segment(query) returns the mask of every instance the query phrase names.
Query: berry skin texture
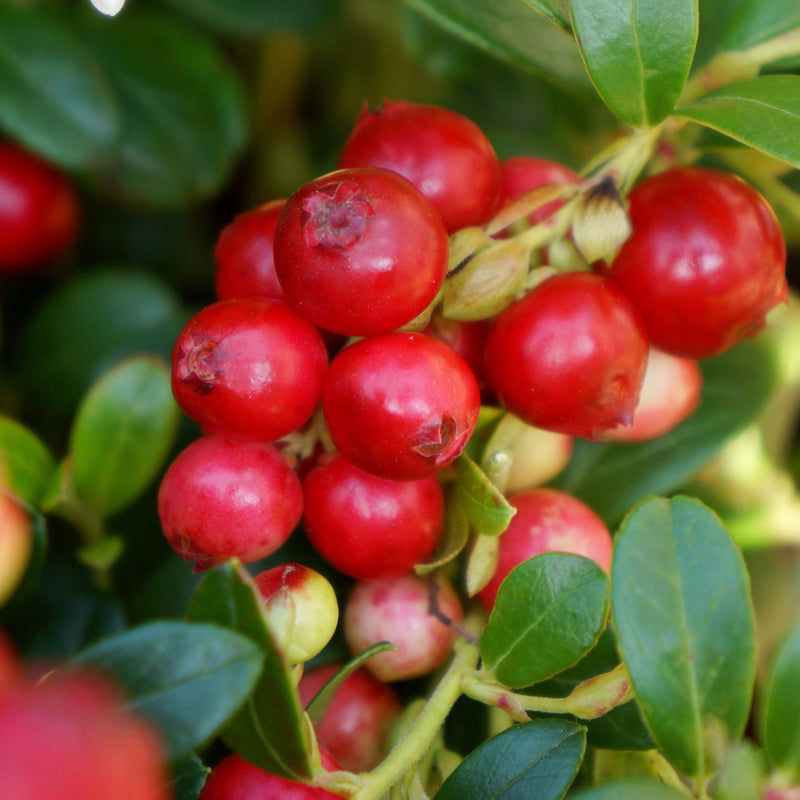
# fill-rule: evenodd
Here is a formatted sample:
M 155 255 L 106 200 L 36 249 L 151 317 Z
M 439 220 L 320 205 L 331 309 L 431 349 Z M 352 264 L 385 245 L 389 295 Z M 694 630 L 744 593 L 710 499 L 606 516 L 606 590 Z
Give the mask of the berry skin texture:
M 412 481 L 391 481 L 364 472 L 338 453 L 309 472 L 303 483 L 304 499 L 303 523 L 310 542 L 325 560 L 343 574 L 363 581 L 397 577 L 412 570 L 415 565 L 426 561 L 433 555 L 444 527 L 444 496 L 438 480 L 433 476 Z
M 640 182 L 629 195 L 632 233 L 606 272 L 630 297 L 644 317 L 652 344 L 668 353 L 689 358 L 706 358 L 720 353 L 764 328 L 766 312 L 787 299 L 788 288 L 785 274 L 786 254 L 784 238 L 774 213 L 759 193 L 738 177 L 712 169 L 691 167 L 670 170 Z
M 366 336 L 398 329 L 420 315 L 434 299 L 446 276 L 448 253 L 448 235 L 434 207 L 409 181 L 397 174 L 384 169 L 358 168 L 328 173 L 300 187 L 287 202 L 275 235 L 274 254 L 276 271 L 288 302 L 309 320 L 323 329 L 350 336 Z
M 163 531 L 172 548 L 185 560 L 195 562 L 195 572 L 200 571 L 237 557 L 244 565 L 272 554 L 286 541 L 299 521 L 302 513 L 302 488 L 294 472 L 271 444 L 240 442 L 217 436 L 207 436 L 193 442 L 177 456 L 165 473 L 158 493 L 158 509 Z
M 392 480 L 416 480 L 435 474 L 450 464 L 462 451 L 474 429 L 480 405 L 480 393 L 474 376 L 465 361 L 446 345 L 423 334 L 395 332 L 360 340 L 342 350 L 332 361 L 323 385 L 322 408 L 331 438 L 340 452 L 364 471 Z
M 31 519 L 27 511 L 6 489 L 4 480 L 0 476 L 0 608 L 10 598 L 19 585 L 29 564 L 34 544 L 34 537 Z
M 393 689 L 375 678 L 363 667 L 348 676 L 341 684 L 316 727 L 318 739 L 331 756 L 346 770 L 361 772 L 374 769 L 386 754 L 386 742 L 389 731 L 401 713 L 401 703 Z M 342 665 L 328 664 L 305 672 L 297 688 L 304 708 Z
M 70 181 L 61 173 L 34 154 L 11 142 L 0 142 L 0 273 L 19 273 L 39 269 L 67 253 L 74 245 L 79 232 L 81 215 L 78 197 Z
M 340 796 L 324 789 L 270 774 L 251 764 L 236 753 L 227 756 L 214 767 L 208 777 L 198 800 L 339 800 Z M 321 750 L 322 766 L 329 771 L 337 771 L 339 767 L 328 754 Z
M 104 676 L 73 671 L 68 673 L 57 673 L 37 683 L 27 677 L 14 684 L 0 699 L 0 782 L 3 797 L 15 800 L 42 800 L 47 797 L 62 800 L 168 800 L 170 783 L 161 742 L 150 725 L 126 709 L 123 698 Z
M 371 166 L 392 170 L 406 177 L 429 199 L 439 212 L 449 233 L 470 226 L 483 224 L 491 217 L 497 206 L 500 183 L 500 169 L 497 157 L 488 139 L 478 126 L 461 114 L 445 108 L 402 101 L 385 101 L 383 107 L 372 111 L 362 108 L 353 130 L 344 145 L 338 163 L 339 167 Z
M 254 581 L 264 602 L 264 613 L 279 647 L 290 664 L 303 663 L 318 654 L 328 643 L 334 634 L 339 618 L 338 603 L 334 589 L 324 576 L 312 569 L 300 564 L 292 563 L 271 568 L 256 575 Z
M 215 292 L 219 300 L 249 297 L 263 297 L 284 300 L 285 296 L 275 271 L 273 252 L 275 231 L 286 201 L 281 199 L 270 202 L 236 216 L 219 234 L 214 251 L 216 265 L 215 278 Z
M 631 421 L 645 373 L 648 345 L 644 325 L 637 311 L 626 297 L 610 280 L 588 273 L 569 273 L 549 278 L 506 309 L 494 320 L 487 337 L 485 352 L 488 383 L 502 406 L 529 424 L 548 430 L 586 438 L 595 438 L 608 429 Z
M 348 598 L 343 615 L 345 638 L 352 654 L 355 655 L 382 641 L 390 641 L 395 647 L 395 651 L 383 651 L 368 659 L 365 666 L 378 680 L 388 683 L 420 677 L 431 672 L 445 662 L 450 655 L 457 633 L 456 628 L 432 612 L 431 602 L 434 598 L 440 615 L 459 625 L 463 618 L 463 611 L 460 600 L 450 582 L 439 575 L 437 584 L 432 585 L 425 579 L 411 574 L 388 580 L 358 582 Z
M 500 536 L 497 567 L 491 579 L 479 593 L 478 598 L 487 609 L 492 609 L 501 583 L 514 568 L 523 562 L 542 553 L 557 551 L 579 555 L 594 560 L 606 573 L 610 570 L 612 554 L 612 536 L 602 520 L 585 504 L 568 494 L 548 488 L 539 488 L 508 495 L 508 501 L 517 510 L 508 527 Z
M 314 327 L 283 302 L 262 297 L 214 302 L 190 318 L 177 340 L 172 353 L 172 389 L 179 406 L 207 432 L 253 441 L 273 441 L 299 428 L 311 417 L 320 400 L 323 376 L 327 368 L 328 358 L 322 337 Z

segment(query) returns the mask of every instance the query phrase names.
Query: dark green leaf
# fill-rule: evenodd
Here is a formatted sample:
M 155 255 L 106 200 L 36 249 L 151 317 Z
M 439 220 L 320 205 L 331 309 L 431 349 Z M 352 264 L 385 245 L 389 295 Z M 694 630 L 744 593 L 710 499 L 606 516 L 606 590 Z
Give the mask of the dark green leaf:
M 169 621 L 149 623 L 102 641 L 78 654 L 70 663 L 82 666 L 93 666 L 112 673 L 127 692 L 130 707 L 156 723 L 165 739 L 170 761 L 182 758 L 211 738 L 242 705 L 251 692 L 261 672 L 264 656 L 255 643 L 238 633 L 215 625 Z
M 478 466 L 466 453 L 462 453 L 457 462 L 457 475 L 456 496 L 472 527 L 477 531 L 486 535 L 498 535 L 505 530 L 516 511 Z
M 259 645 L 266 657 L 263 674 L 245 705 L 220 735 L 227 745 L 249 761 L 272 773 L 294 778 L 311 776 L 311 762 L 305 735 L 305 724 L 301 704 L 288 665 L 274 641 L 262 611 L 258 591 L 246 571 L 231 562 L 207 572 L 191 599 L 187 613 L 190 619 L 217 623 L 240 632 Z
M 682 90 L 691 65 L 698 33 L 698 15 L 697 0 L 571 0 L 573 25 L 588 72 L 599 94 L 617 117 L 635 127 L 647 127 L 661 122 L 672 110 Z
M 546 553 L 522 563 L 513 570 L 502 583 L 491 615 L 481 637 L 481 654 L 486 668 L 502 683 L 510 687 L 525 687 L 544 680 L 575 664 L 595 645 L 605 626 L 608 612 L 608 579 L 602 569 L 589 559 L 566 553 Z
M 506 60 L 526 67 L 568 86 L 583 88 L 588 84 L 586 73 L 574 40 L 570 34 L 548 21 L 541 12 L 548 6 L 560 15 L 564 10 L 564 3 L 530 3 L 525 0 L 406 0 L 410 6 L 425 14 L 449 31 L 488 52 Z
M 48 449 L 34 432 L 15 420 L 8 417 L 0 416 L 0 463 L 2 464 L 3 476 L 10 490 L 24 501 L 34 506 L 40 506 L 45 495 L 55 475 L 56 463 Z
M 800 683 L 800 624 L 791 631 L 781 643 L 770 666 L 759 711 L 760 735 L 767 755 L 773 767 L 788 775 L 793 783 L 800 781 L 800 693 L 797 688 Z
M 172 787 L 174 800 L 197 800 L 204 785 L 210 771 L 195 754 L 191 754 L 173 766 L 173 778 Z
M 486 741 L 468 756 L 449 777 L 435 796 L 436 800 L 529 800 L 534 797 L 538 800 L 558 800 L 563 797 L 575 777 L 583 759 L 586 743 L 584 727 L 568 721 L 557 719 L 540 719 L 513 727 Z
M 87 168 L 107 157 L 119 133 L 118 108 L 104 75 L 91 54 L 73 34 L 56 20 L 40 12 L 0 2 L 0 125 L 12 137 L 40 154 L 47 160 L 66 168 Z
M 775 383 L 774 353 L 768 337 L 744 342 L 720 356 L 706 360 L 701 365 L 704 378 L 700 407 L 695 414 L 672 431 L 652 441 L 632 444 L 619 444 L 576 441 L 575 453 L 570 465 L 554 482 L 554 486 L 575 495 L 587 503 L 609 524 L 616 523 L 632 506 L 653 494 L 666 494 L 676 489 L 712 458 L 724 442 L 756 418 L 770 396 Z
M 659 782 L 640 779 L 625 779 L 612 781 L 590 788 L 579 791 L 570 797 L 576 800 L 686 800 L 686 795 L 668 787 Z
M 725 50 L 744 50 L 780 35 L 800 26 L 800 5 L 794 0 L 744 0 L 738 7 L 726 26 L 722 38 L 721 47 Z
M 763 75 L 756 78 L 723 86 L 704 95 L 692 104 L 676 109 L 676 114 L 701 124 L 796 167 L 800 166 L 800 75 Z
M 612 570 L 612 616 L 619 649 L 627 668 L 646 722 L 665 757 L 684 775 L 701 779 L 709 773 L 715 743 L 741 736 L 749 713 L 755 670 L 755 624 L 747 572 L 740 552 L 715 514 L 700 502 L 683 496 L 670 500 L 654 498 L 643 503 L 628 516 L 617 535 Z
M 173 442 L 178 420 L 178 408 L 172 396 L 170 370 L 166 363 L 149 356 L 139 356 L 122 362 L 103 375 L 93 386 L 79 408 L 70 434 L 70 451 L 72 459 L 72 477 L 77 495 L 103 517 L 120 510 L 134 500 L 147 486 L 160 470 Z

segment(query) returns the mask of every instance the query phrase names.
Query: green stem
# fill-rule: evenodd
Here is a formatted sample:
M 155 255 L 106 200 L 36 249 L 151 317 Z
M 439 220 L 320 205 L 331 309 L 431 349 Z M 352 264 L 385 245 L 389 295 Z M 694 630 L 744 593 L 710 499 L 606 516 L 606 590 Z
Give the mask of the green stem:
M 650 752 L 650 761 L 657 775 L 666 786 L 688 796 L 693 796 L 691 791 L 682 780 L 674 768 L 664 757 L 659 751 L 654 750 Z

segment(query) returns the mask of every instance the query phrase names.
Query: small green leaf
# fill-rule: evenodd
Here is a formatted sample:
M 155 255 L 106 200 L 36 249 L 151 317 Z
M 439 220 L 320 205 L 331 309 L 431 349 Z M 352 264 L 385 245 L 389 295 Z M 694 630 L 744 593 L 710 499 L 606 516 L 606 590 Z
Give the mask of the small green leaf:
M 246 570 L 231 562 L 207 572 L 192 597 L 186 613 L 189 619 L 216 623 L 242 633 L 258 644 L 266 657 L 263 674 L 245 705 L 220 734 L 226 744 L 252 763 L 272 773 L 297 779 L 311 776 L 311 762 L 305 736 L 305 725 L 301 704 L 289 667 L 274 641 L 262 611 L 258 591 Z
M 51 162 L 66 168 L 85 168 L 102 161 L 108 156 L 119 133 L 119 117 L 116 102 L 100 67 L 80 40 L 56 18 L 37 10 L 0 2 L 0 124 L 5 132 Z
M 34 506 L 40 507 L 55 476 L 56 470 L 56 463 L 49 450 L 34 432 L 15 420 L 8 417 L 0 416 L 0 469 L 9 489 L 22 500 Z
M 208 741 L 242 705 L 251 692 L 261 672 L 264 656 L 254 642 L 235 632 L 215 625 L 165 621 L 150 623 L 131 629 L 88 648 L 71 660 L 71 664 L 95 667 L 113 674 L 126 691 L 132 709 L 146 716 L 159 727 L 167 745 L 169 760 L 178 760 Z
M 430 573 L 450 562 L 460 554 L 468 542 L 470 529 L 469 520 L 455 491 L 447 491 L 446 496 L 445 528 L 436 551 L 429 561 L 415 566 L 416 574 L 425 575 Z
M 573 800 L 686 800 L 686 795 L 668 787 L 659 782 L 635 778 L 610 781 L 594 787 L 577 792 L 569 797 Z
M 105 374 L 91 389 L 78 410 L 70 435 L 70 451 L 72 459 L 72 477 L 77 495 L 103 517 L 120 510 L 133 501 L 156 476 L 172 446 L 179 416 L 178 408 L 172 397 L 170 371 L 166 363 L 148 356 L 141 356 L 124 361 Z
M 599 94 L 616 116 L 633 127 L 647 127 L 661 122 L 672 110 L 683 88 L 691 65 L 698 33 L 698 16 L 697 0 L 571 0 L 573 25 L 588 72 Z
M 747 571 L 741 553 L 715 514 L 698 501 L 684 496 L 671 499 L 652 498 L 633 510 L 617 534 L 612 569 L 612 617 L 620 653 L 628 669 L 643 715 L 664 756 L 683 774 L 701 780 L 709 774 L 716 745 L 741 736 L 748 717 L 755 674 L 755 623 Z
M 795 0 L 746 0 L 739 4 L 726 26 L 722 37 L 721 50 L 745 50 L 800 27 L 800 7 Z
M 704 95 L 692 104 L 676 109 L 675 114 L 720 132 L 748 146 L 796 167 L 800 166 L 800 75 L 763 75 L 753 79 L 725 85 Z
M 173 765 L 172 795 L 175 800 L 197 800 L 201 792 L 210 771 L 195 754 L 191 754 L 187 757 L 182 759 L 177 763 Z
M 487 535 L 499 535 L 505 530 L 516 511 L 478 466 L 466 453 L 462 453 L 457 462 L 457 476 L 456 495 L 473 528 L 480 533 Z
M 525 687 L 544 680 L 575 664 L 596 644 L 606 624 L 608 612 L 608 578 L 601 568 L 591 560 L 576 555 L 561 553 L 546 553 L 524 562 L 511 571 L 500 587 L 492 613 L 481 637 L 481 654 L 486 668 L 502 683 L 510 687 Z
M 764 797 L 767 781 L 767 770 L 763 752 L 746 738 L 726 748 L 720 772 L 716 779 L 714 796 L 715 800 L 749 800 Z
M 782 641 L 771 663 L 765 684 L 762 701 L 759 707 L 759 721 L 760 737 L 769 760 L 773 767 L 790 777 L 792 783 L 800 782 L 800 693 L 797 688 L 800 683 L 800 625 L 797 625 Z
M 435 796 L 435 800 L 529 800 L 534 797 L 538 800 L 558 800 L 564 797 L 582 762 L 586 744 L 585 729 L 579 725 L 562 719 L 538 719 L 521 725 L 517 725 L 486 741 L 470 754 L 448 778 Z

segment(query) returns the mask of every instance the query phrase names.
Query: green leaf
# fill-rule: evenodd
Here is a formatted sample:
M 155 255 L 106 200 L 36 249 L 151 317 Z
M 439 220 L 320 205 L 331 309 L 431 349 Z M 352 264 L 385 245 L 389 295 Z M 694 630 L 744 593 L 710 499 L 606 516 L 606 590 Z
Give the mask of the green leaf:
M 516 511 L 478 466 L 465 452 L 457 460 L 457 473 L 456 496 L 472 527 L 479 532 L 486 535 L 498 535 L 505 530 Z
M 586 743 L 584 727 L 574 723 L 559 719 L 540 719 L 510 728 L 480 745 L 452 773 L 435 796 L 435 800 L 529 800 L 534 797 L 538 800 L 558 800 L 563 797 L 575 777 L 582 762 Z
M 238 76 L 211 42 L 167 17 L 135 11 L 112 21 L 95 14 L 85 17 L 79 31 L 96 59 L 103 65 L 121 110 L 122 131 L 112 163 L 92 175 L 97 182 L 116 197 L 161 208 L 179 207 L 214 194 L 228 177 L 245 141 L 246 129 L 243 90 Z
M 415 565 L 415 572 L 419 575 L 426 575 L 449 563 L 461 553 L 468 543 L 470 530 L 469 520 L 463 508 L 456 491 L 446 491 L 444 529 L 435 553 L 426 563 Z
M 8 417 L 0 416 L 0 461 L 2 465 L 3 477 L 11 491 L 24 501 L 34 506 L 40 506 L 55 475 L 56 463 L 49 450 L 34 432 L 15 420 Z
M 690 105 L 675 110 L 676 115 L 698 123 L 796 167 L 800 166 L 800 75 L 763 75 L 753 79 L 725 85 L 706 94 Z
M 576 440 L 573 460 L 552 485 L 576 496 L 589 505 L 609 524 L 617 523 L 632 506 L 654 494 L 666 494 L 677 488 L 713 457 L 723 443 L 755 419 L 770 397 L 776 381 L 775 356 L 768 337 L 743 342 L 720 356 L 701 362 L 704 380 L 699 410 L 674 430 L 654 440 L 636 444 L 601 443 Z
M 746 738 L 726 748 L 722 765 L 718 776 L 715 781 L 714 800 L 749 800 L 766 796 L 765 791 L 767 783 L 767 770 L 763 752 L 754 743 Z
M 13 4 L 0 3 L 0 124 L 5 132 L 51 162 L 66 168 L 84 168 L 100 162 L 107 157 L 119 133 L 120 124 L 116 102 L 103 73 L 90 53 L 76 36 L 55 18 L 29 8 L 17 7 Z
M 721 44 L 722 50 L 744 50 L 781 35 L 800 26 L 800 7 L 795 0 L 744 0 L 738 7 L 728 22 L 723 33 Z
M 530 5 L 566 31 L 571 31 L 570 12 L 570 7 L 569 0 L 526 0 Z
M 225 723 L 242 705 L 251 692 L 261 672 L 264 656 L 255 643 L 235 632 L 215 625 L 164 621 L 149 623 L 102 641 L 78 654 L 70 663 L 81 666 L 92 666 L 112 673 L 127 692 L 130 707 L 148 718 L 158 726 L 164 736 L 170 761 L 182 758 L 214 736 Z
M 647 127 L 661 122 L 672 110 L 682 90 L 691 65 L 698 33 L 698 16 L 697 0 L 571 0 L 573 26 L 587 69 L 597 91 L 615 115 L 633 127 Z
M 297 779 L 311 776 L 311 762 L 305 735 L 305 724 L 302 709 L 291 672 L 273 638 L 261 609 L 260 596 L 248 573 L 235 563 L 227 563 L 206 573 L 193 595 L 187 610 L 188 618 L 199 621 L 214 622 L 240 632 L 256 643 L 266 655 L 263 674 L 245 705 L 220 734 L 226 744 L 252 763 L 271 773 Z
M 631 512 L 617 535 L 612 570 L 612 617 L 620 653 L 627 667 L 645 720 L 664 755 L 683 774 L 700 780 L 709 774 L 716 745 L 729 738 L 740 738 L 748 717 L 755 674 L 755 624 L 747 571 L 741 553 L 715 514 L 698 501 L 684 496 L 671 499 L 652 498 Z
M 170 369 L 165 362 L 149 356 L 139 356 L 122 362 L 109 371 L 92 387 L 78 410 L 70 435 L 70 451 L 72 459 L 72 477 L 77 495 L 103 517 L 120 510 L 132 502 L 149 484 L 159 472 L 172 446 L 179 417 L 178 408 L 172 397 Z
M 640 779 L 625 779 L 606 782 L 601 785 L 579 791 L 569 797 L 573 800 L 686 800 L 686 794 L 674 790 L 659 782 Z
M 481 637 L 480 648 L 485 667 L 502 683 L 510 687 L 525 687 L 544 680 L 575 664 L 596 644 L 606 624 L 608 612 L 608 577 L 596 563 L 580 556 L 562 553 L 545 553 L 518 565 L 501 584 L 492 613 Z
M 175 800 L 197 800 L 204 785 L 210 771 L 195 754 L 191 754 L 173 765 L 172 795 Z
M 427 16 L 450 32 L 493 55 L 535 71 L 569 87 L 584 89 L 588 84 L 586 73 L 573 37 L 563 29 L 555 26 L 542 15 L 550 8 L 549 18 L 556 20 L 565 12 L 564 2 L 542 2 L 532 3 L 525 0 L 405 0 L 409 5 Z
M 782 641 L 771 663 L 765 683 L 762 701 L 759 707 L 759 725 L 760 737 L 768 758 L 774 768 L 788 775 L 793 783 L 800 781 L 800 694 L 797 689 L 800 679 L 800 625 L 797 625 Z

